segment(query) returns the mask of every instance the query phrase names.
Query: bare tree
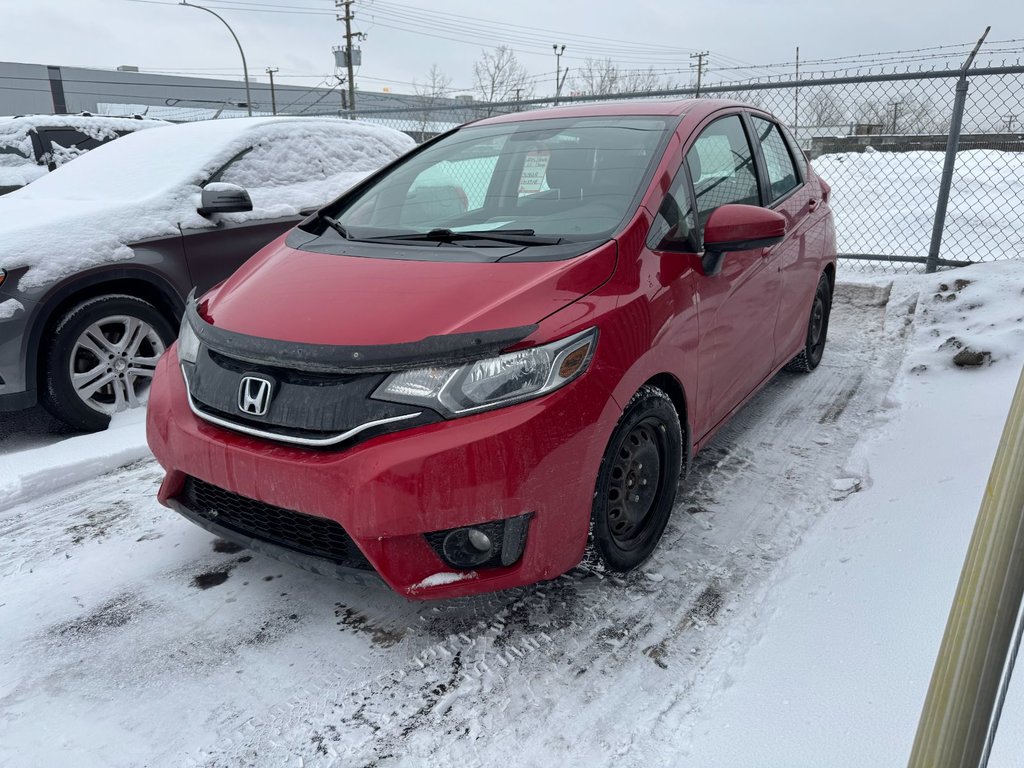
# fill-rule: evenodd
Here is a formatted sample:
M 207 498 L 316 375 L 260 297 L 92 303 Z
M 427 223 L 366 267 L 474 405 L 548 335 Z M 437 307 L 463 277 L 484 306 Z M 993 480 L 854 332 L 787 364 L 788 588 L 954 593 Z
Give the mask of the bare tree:
M 947 133 L 949 120 L 941 108 L 936 107 L 929 97 L 908 97 L 903 100 L 898 123 L 901 132 L 916 134 L 926 134 Z
M 894 126 L 898 120 L 898 106 L 895 110 L 886 102 L 872 98 L 868 98 L 861 101 L 857 108 L 856 119 L 858 123 L 881 127 L 883 132 L 896 132 Z
M 581 95 L 592 95 L 597 96 L 624 93 L 644 93 L 659 89 L 660 85 L 658 77 L 652 67 L 645 70 L 622 70 L 608 57 L 601 59 L 587 58 L 572 79 L 572 90 Z
M 418 97 L 419 108 L 419 140 L 423 141 L 439 132 L 432 124 L 436 119 L 435 110 L 438 100 L 445 99 L 450 95 L 452 80 L 435 63 L 431 67 L 425 81 L 421 82 L 413 81 L 414 89 Z
M 491 51 L 482 51 L 482 57 L 474 65 L 474 88 L 484 102 L 507 102 L 530 98 L 533 92 L 533 87 L 525 67 L 519 63 L 513 51 L 507 46 L 502 45 Z
M 618 92 L 619 71 L 610 58 L 600 59 L 587 58 L 583 64 L 572 77 L 572 91 L 581 95 L 606 95 Z
M 816 127 L 842 126 L 848 123 L 847 110 L 840 96 L 831 88 L 819 88 L 808 98 L 801 109 L 804 124 Z
M 867 99 L 860 104 L 858 114 L 858 121 L 882 126 L 884 132 L 900 134 L 920 134 L 945 133 L 948 129 L 948 116 L 927 97 L 922 98 L 909 95 L 903 95 L 898 98 L 892 98 L 886 101 L 875 99 Z

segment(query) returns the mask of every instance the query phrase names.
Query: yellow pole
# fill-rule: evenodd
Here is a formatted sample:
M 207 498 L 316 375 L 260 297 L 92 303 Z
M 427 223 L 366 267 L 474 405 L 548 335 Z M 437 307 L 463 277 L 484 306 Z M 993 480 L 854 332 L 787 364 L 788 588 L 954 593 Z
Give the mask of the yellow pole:
M 1024 591 L 1024 369 L 1021 373 L 988 481 L 932 677 L 909 762 L 909 768 L 977 768 L 986 753 L 986 739 L 996 705 Z

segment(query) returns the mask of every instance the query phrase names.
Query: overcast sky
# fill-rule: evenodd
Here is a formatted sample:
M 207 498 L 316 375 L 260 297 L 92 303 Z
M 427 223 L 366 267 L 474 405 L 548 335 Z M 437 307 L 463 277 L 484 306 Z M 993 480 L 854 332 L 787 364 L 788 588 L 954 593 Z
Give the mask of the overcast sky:
M 629 69 L 653 66 L 678 80 L 689 81 L 690 51 L 710 50 L 712 75 L 726 80 L 748 76 L 742 65 L 793 61 L 796 45 L 804 61 L 883 51 L 917 49 L 976 40 L 987 23 L 992 25 L 991 41 L 1024 38 L 1024 7 L 1019 0 L 991 0 L 979 3 L 947 0 L 742 0 L 718 3 L 690 0 L 627 0 L 611 3 L 576 0 L 516 0 L 510 3 L 461 0 L 356 0 L 356 28 L 367 34 L 357 84 L 363 90 L 410 92 L 435 62 L 450 78 L 456 90 L 468 90 L 472 83 L 472 68 L 482 51 L 504 41 L 513 47 L 526 70 L 537 75 L 537 96 L 553 91 L 555 61 L 551 44 L 566 44 L 562 65 L 577 68 L 584 58 L 608 55 Z M 105 67 L 129 64 L 145 69 L 241 76 L 240 59 L 227 31 L 213 16 L 166 1 L 100 0 L 0 0 L 0 58 L 8 61 Z M 334 0 L 208 0 L 234 27 L 245 49 L 251 77 L 265 81 L 267 66 L 279 67 L 278 82 L 312 85 L 333 73 L 332 46 L 341 43 L 344 25 L 333 18 Z M 1024 57 L 1024 41 L 999 46 L 998 59 Z

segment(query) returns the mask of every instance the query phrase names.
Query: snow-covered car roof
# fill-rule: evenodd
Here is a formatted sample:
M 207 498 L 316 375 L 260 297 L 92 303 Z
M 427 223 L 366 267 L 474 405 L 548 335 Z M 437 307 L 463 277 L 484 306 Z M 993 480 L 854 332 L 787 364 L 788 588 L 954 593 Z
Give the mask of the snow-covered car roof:
M 20 150 L 26 157 L 30 157 L 32 153 L 31 145 L 26 143 L 31 132 L 39 128 L 71 128 L 98 141 L 109 140 L 119 134 L 172 125 L 166 121 L 150 119 L 140 119 L 84 115 L 28 115 L 0 118 L 0 146 L 13 147 Z
M 54 149 L 54 154 L 41 161 L 36 158 L 32 144 L 31 133 L 37 129 L 65 128 L 72 129 L 97 141 L 105 142 L 124 134 L 155 127 L 165 127 L 173 124 L 162 120 L 122 118 L 81 115 L 30 115 L 26 116 L 0 116 L 0 187 L 22 187 L 46 175 L 48 162 L 52 161 L 59 165 L 81 156 L 86 151 L 63 147 Z
M 253 211 L 216 215 L 227 223 L 293 216 L 305 208 L 321 206 L 359 180 L 416 146 L 406 134 L 386 127 L 335 118 L 259 117 L 217 120 L 179 125 L 159 131 L 139 131 L 97 148 L 22 189 L 0 198 L 0 266 L 6 268 L 31 267 L 18 282 L 24 287 L 40 286 L 91 266 L 134 257 L 130 244 L 187 230 L 211 227 L 210 221 L 197 213 L 203 185 L 227 166 L 232 170 L 216 180 L 244 185 L 253 200 Z

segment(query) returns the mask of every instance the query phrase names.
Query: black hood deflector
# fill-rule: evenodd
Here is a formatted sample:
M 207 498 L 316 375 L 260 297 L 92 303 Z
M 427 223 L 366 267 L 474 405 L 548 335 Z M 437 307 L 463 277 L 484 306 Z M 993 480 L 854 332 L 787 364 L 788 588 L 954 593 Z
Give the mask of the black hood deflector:
M 200 315 L 193 290 L 188 299 L 185 316 L 199 339 L 211 349 L 237 359 L 312 372 L 348 374 L 397 371 L 433 365 L 454 365 L 493 356 L 526 338 L 538 328 L 537 324 L 497 330 L 431 336 L 415 342 L 366 346 L 345 346 L 302 343 L 256 337 L 219 328 L 205 321 Z

